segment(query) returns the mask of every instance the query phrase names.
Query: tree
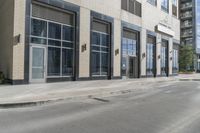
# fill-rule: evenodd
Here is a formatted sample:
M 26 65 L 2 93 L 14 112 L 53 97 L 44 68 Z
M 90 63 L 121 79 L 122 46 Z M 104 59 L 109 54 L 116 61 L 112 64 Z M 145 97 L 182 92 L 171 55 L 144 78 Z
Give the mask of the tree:
M 184 45 L 180 47 L 179 56 L 179 63 L 180 71 L 194 71 L 193 67 L 194 55 L 194 51 L 192 46 L 186 45 Z

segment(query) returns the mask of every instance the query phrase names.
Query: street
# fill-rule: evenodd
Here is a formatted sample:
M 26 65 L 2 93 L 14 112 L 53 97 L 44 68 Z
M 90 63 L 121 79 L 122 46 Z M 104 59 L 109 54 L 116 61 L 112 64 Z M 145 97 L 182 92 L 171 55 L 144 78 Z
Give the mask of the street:
M 138 90 L 131 92 L 124 92 L 124 94 L 106 97 L 94 97 L 82 99 L 77 99 L 46 104 L 46 105 L 22 108 L 0 109 L 0 133 L 200 133 L 200 82 L 189 82 L 171 81 L 169 82 L 164 82 L 160 84 L 155 83 L 154 88 Z

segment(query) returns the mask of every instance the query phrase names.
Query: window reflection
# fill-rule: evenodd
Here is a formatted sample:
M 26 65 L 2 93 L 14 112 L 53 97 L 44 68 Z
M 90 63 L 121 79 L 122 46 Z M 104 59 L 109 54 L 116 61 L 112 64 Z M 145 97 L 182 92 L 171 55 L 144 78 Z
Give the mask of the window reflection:
M 41 37 L 46 37 L 47 35 L 47 22 L 41 20 L 33 19 L 32 18 L 31 25 L 32 23 L 31 30 L 31 35 Z
M 198 0 L 196 0 L 196 48 L 199 49 L 200 49 L 200 1 Z
M 48 63 L 47 70 L 47 76 L 51 77 L 58 76 L 72 76 L 73 74 L 74 53 L 74 27 L 72 26 L 65 25 L 47 21 L 36 19 L 35 18 L 31 20 L 31 38 L 30 36 L 31 43 L 36 44 L 46 44 L 48 48 L 47 51 L 48 54 L 47 59 L 47 65 Z
M 54 39 L 61 39 L 61 25 L 60 24 L 50 23 L 49 24 L 49 28 L 48 37 Z
M 173 54 L 172 58 L 173 62 L 172 60 L 172 65 L 173 69 L 172 67 L 173 71 L 173 74 L 177 74 L 178 72 L 178 67 L 179 69 L 178 62 L 178 50 L 177 49 L 173 49 Z
M 137 49 L 137 42 L 136 40 L 124 37 L 123 36 L 122 43 L 122 75 L 125 76 L 126 76 L 126 74 L 128 67 L 128 63 L 127 59 L 128 61 L 128 56 L 135 56 L 136 58 L 137 54 L 136 56 L 137 52 L 136 53 Z
M 153 76 L 154 74 L 154 68 L 155 70 L 154 65 L 154 49 L 155 45 L 150 43 L 148 43 L 146 47 L 147 53 L 146 51 L 147 56 L 146 54 L 147 66 L 146 70 L 147 68 L 147 76 Z
M 161 75 L 164 76 L 169 76 L 167 75 L 168 73 L 168 47 L 167 49 L 168 42 L 166 41 L 161 42 L 163 43 L 161 47 Z
M 162 10 L 166 11 L 167 13 L 169 10 L 169 0 L 162 0 L 161 2 L 161 6 Z
M 92 75 L 95 76 L 107 76 L 108 74 L 108 66 L 109 50 L 109 44 L 110 44 L 109 40 L 110 36 L 106 33 L 102 33 L 94 31 L 92 33 Z
M 61 49 L 59 48 L 49 47 L 48 50 L 48 76 L 59 76 L 60 74 L 60 61 Z

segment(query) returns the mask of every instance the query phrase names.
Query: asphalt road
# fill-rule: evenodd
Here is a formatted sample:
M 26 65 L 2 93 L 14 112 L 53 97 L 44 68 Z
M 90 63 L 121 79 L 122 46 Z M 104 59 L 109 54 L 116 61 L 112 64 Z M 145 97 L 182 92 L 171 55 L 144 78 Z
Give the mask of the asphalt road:
M 156 83 L 154 89 L 140 90 L 122 95 L 103 98 L 64 101 L 57 103 L 34 107 L 9 109 L 4 109 L 0 110 L 0 133 L 200 133 L 200 82 L 172 82 L 170 83 L 164 83 L 158 87 Z

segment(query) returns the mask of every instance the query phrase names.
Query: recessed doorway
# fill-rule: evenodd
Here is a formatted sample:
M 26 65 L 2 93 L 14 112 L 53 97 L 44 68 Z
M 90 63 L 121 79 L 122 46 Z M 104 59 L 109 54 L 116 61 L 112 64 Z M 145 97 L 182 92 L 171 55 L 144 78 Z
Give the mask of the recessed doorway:
M 123 31 L 122 46 L 122 63 L 121 65 L 122 77 L 129 78 L 139 78 L 139 60 L 138 62 L 139 56 L 139 41 L 138 36 L 139 38 L 139 33 L 135 31 L 129 30 L 124 29 Z

